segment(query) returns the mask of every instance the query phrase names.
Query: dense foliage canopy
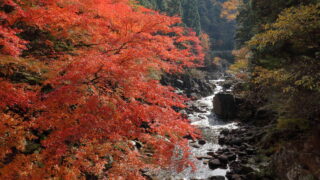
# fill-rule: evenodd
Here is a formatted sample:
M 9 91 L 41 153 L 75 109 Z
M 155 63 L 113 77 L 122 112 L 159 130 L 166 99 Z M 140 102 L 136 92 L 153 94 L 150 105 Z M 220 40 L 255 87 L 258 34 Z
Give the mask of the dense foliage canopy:
M 140 6 L 132 1 L 120 0 L 5 0 L 0 2 L 0 173 L 0 179 L 81 179 L 93 177 L 104 178 L 125 178 L 136 179 L 143 178 L 139 170 L 170 165 L 174 153 L 183 152 L 183 157 L 173 164 L 182 167 L 190 163 L 187 161 L 186 140 L 181 137 L 187 134 L 194 135 L 194 129 L 180 114 L 174 111 L 171 107 L 183 107 L 185 98 L 174 93 L 173 88 L 161 86 L 157 80 L 162 71 L 170 72 L 181 71 L 184 67 L 192 66 L 201 61 L 203 57 L 199 40 L 191 30 L 175 25 L 181 23 L 180 18 L 166 16 Z M 144 145 L 140 149 L 135 147 L 136 142 Z
M 243 65 L 246 66 L 246 81 L 250 86 L 250 90 L 254 95 L 256 100 L 259 99 L 267 107 L 277 113 L 279 128 L 292 130 L 296 129 L 301 130 L 311 128 L 319 122 L 320 112 L 320 108 L 319 104 L 320 98 L 320 76 L 319 72 L 320 66 L 319 46 L 320 42 L 320 8 L 319 1 L 307 0 L 302 1 L 298 0 L 288 1 L 266 1 L 251 0 L 243 1 L 239 6 L 239 14 L 237 18 L 239 23 L 237 31 L 237 45 L 240 49 L 235 53 L 245 52 L 233 66 L 233 70 L 238 69 L 238 73 L 243 73 Z

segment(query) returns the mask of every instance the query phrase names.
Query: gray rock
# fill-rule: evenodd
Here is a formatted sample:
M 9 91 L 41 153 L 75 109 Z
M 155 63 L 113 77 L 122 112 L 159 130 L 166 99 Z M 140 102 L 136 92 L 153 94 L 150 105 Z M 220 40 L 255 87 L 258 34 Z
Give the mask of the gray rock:
M 199 141 L 198 139 L 198 144 L 202 145 L 206 144 L 206 141 L 201 139 Z
M 221 144 L 221 145 L 226 143 L 226 137 L 224 136 L 219 136 L 218 143 Z
M 228 157 L 224 155 L 221 155 L 217 158 L 219 159 L 221 163 L 226 164 L 228 163 Z
M 233 153 L 227 153 L 224 155 L 228 157 L 226 158 L 230 161 L 236 160 L 236 155 Z
M 235 145 L 240 146 L 242 144 L 242 140 L 239 138 L 237 138 L 230 141 L 231 146 L 232 145 Z
M 222 165 L 219 159 L 212 159 L 214 160 L 210 160 L 208 166 L 209 164 L 209 168 L 213 170 L 218 168 L 222 166 Z
M 207 155 L 214 157 L 217 155 L 213 152 L 207 152 Z
M 229 120 L 234 119 L 236 116 L 236 107 L 235 100 L 232 94 L 220 93 L 215 96 L 213 101 L 214 107 L 213 111 L 218 117 L 222 119 Z

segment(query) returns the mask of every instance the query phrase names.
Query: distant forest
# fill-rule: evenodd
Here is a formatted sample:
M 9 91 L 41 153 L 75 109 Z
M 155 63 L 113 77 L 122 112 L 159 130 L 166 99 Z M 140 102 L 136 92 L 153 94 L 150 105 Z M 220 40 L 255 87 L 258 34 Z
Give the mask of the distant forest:
M 165 13 L 170 16 L 175 16 L 177 15 L 182 17 L 184 25 L 192 28 L 199 34 L 203 32 L 207 33 L 209 36 L 212 44 L 211 48 L 213 52 L 226 51 L 231 51 L 234 47 L 235 21 L 226 19 L 221 17 L 221 4 L 227 0 L 139 0 L 141 4 L 149 8 L 155 9 Z

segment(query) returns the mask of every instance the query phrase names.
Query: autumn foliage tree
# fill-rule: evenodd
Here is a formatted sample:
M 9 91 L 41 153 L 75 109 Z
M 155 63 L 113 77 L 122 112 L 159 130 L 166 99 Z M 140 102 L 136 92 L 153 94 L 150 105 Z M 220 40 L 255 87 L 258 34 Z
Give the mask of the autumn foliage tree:
M 244 3 L 240 9 L 237 19 L 239 23 L 237 37 L 239 43 L 242 47 L 235 52 L 236 62 L 229 70 L 243 79 L 246 79 L 247 94 L 249 94 L 259 103 L 263 104 L 264 107 L 276 113 L 277 122 L 277 126 L 280 130 L 301 131 L 309 130 L 316 126 L 319 122 L 319 102 L 320 98 L 319 69 L 320 68 L 319 53 L 320 5 L 318 1 L 270 1 L 252 0 Z
M 238 7 L 241 5 L 242 1 L 240 0 L 229 0 L 222 3 L 222 8 L 221 17 L 225 18 L 229 20 L 233 20 L 236 19 L 236 18 L 238 14 Z
M 93 177 L 99 178 L 138 179 L 143 178 L 140 169 L 168 166 L 177 150 L 182 151 L 183 158 L 176 160 L 175 164 L 180 167 L 188 165 L 187 141 L 181 137 L 188 134 L 194 135 L 195 129 L 178 113 L 172 107 L 183 107 L 185 98 L 174 93 L 172 87 L 164 87 L 151 75 L 154 73 L 182 71 L 185 67 L 192 66 L 203 59 L 199 40 L 191 30 L 176 26 L 180 22 L 179 18 L 166 16 L 140 6 L 133 1 L 125 0 L 5 0 L 0 2 L 0 109 L 0 179 L 83 179 Z M 139 150 L 134 146 L 135 141 L 144 145 Z

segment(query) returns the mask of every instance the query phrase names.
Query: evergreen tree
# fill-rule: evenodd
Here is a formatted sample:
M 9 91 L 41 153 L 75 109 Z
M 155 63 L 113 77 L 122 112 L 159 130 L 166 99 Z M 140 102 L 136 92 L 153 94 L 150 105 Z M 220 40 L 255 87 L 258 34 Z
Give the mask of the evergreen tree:
M 183 4 L 183 10 L 184 8 L 183 17 L 183 22 L 189 27 L 193 28 L 197 33 L 198 34 L 200 34 L 201 31 L 200 16 L 198 9 L 198 1 L 196 0 L 185 0 Z
M 211 49 L 215 52 L 222 52 L 222 51 L 226 54 L 222 57 L 224 58 L 228 57 L 226 55 L 230 56 L 230 52 L 234 47 L 234 40 L 235 22 L 221 17 L 221 4 L 225 1 L 221 0 L 213 2 L 212 0 L 202 0 L 198 2 L 198 10 L 200 15 L 201 25 L 201 30 L 207 33 L 210 37 L 210 38 L 212 45 Z
M 166 11 L 168 8 L 168 4 L 167 0 L 157 0 L 158 9 L 163 12 L 167 12 Z
M 167 12 L 169 16 L 182 16 L 183 12 L 181 0 L 172 0 L 168 1 L 168 7 Z

